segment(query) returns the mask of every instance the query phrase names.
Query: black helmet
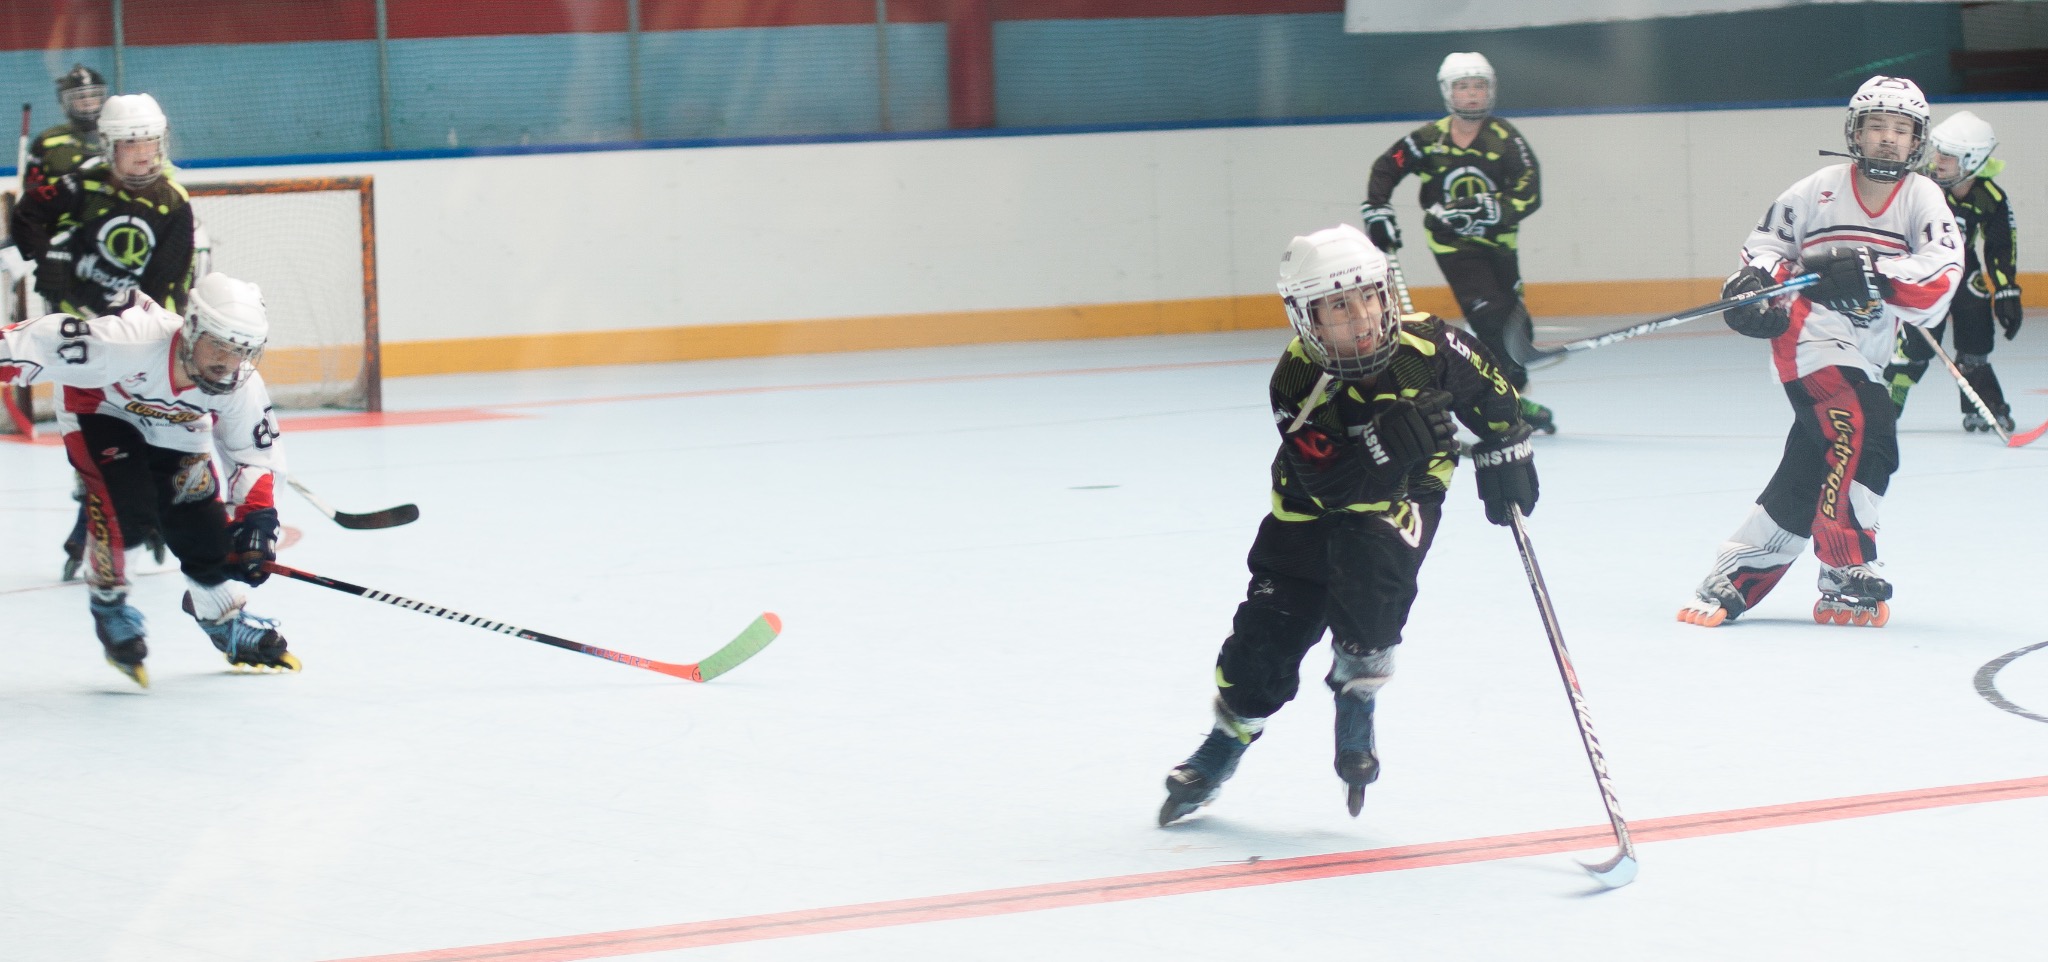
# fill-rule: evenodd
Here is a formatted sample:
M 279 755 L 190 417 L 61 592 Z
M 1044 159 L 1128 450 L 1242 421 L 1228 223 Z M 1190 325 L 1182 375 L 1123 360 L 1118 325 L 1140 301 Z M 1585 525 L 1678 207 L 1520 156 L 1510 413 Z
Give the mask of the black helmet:
M 106 93 L 104 78 L 100 73 L 82 64 L 75 64 L 71 70 L 57 78 L 55 82 L 57 97 L 68 117 L 78 126 L 88 129 L 95 127 Z

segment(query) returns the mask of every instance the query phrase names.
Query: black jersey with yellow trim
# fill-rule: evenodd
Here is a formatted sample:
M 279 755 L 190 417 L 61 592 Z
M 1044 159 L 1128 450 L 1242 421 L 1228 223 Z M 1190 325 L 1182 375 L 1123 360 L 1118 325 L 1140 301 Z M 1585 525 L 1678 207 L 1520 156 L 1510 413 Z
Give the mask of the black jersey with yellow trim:
M 1965 276 L 1972 276 L 1981 265 L 1988 289 L 1979 292 L 1985 297 L 2017 283 L 2017 227 L 2009 196 L 1992 178 L 2003 172 L 2004 162 L 1998 158 L 1986 161 L 1966 195 L 1959 198 L 1953 192 L 1944 190 L 1951 212 L 1965 241 Z M 1976 261 L 1977 240 L 1981 235 L 1983 254 L 1981 262 Z
M 31 139 L 23 172 L 23 192 L 30 190 L 78 170 L 90 159 L 100 156 L 100 146 L 97 131 L 80 131 L 68 122 L 43 131 Z
M 173 312 L 181 311 L 191 279 L 194 219 L 187 192 L 168 173 L 142 189 L 129 189 L 115 178 L 102 158 L 92 157 L 78 170 L 31 190 L 15 208 L 9 225 L 24 257 L 39 261 L 52 256 L 72 262 L 70 271 L 37 271 L 38 293 L 64 312 L 94 316 L 115 310 L 135 288 Z
M 1430 248 L 1438 253 L 1517 247 L 1517 224 L 1540 207 L 1540 169 L 1535 156 L 1522 134 L 1507 120 L 1488 116 L 1470 145 L 1459 147 L 1451 135 L 1452 118 L 1448 116 L 1419 127 L 1395 143 L 1373 163 L 1365 202 L 1372 206 L 1386 206 L 1398 181 L 1411 174 L 1421 178 L 1419 203 L 1425 209 L 1441 203 L 1450 206 L 1482 194 L 1494 194 L 1501 212 L 1499 221 L 1478 235 L 1466 237 L 1433 226 L 1429 233 Z
M 1450 392 L 1452 414 L 1484 442 L 1497 440 L 1522 430 L 1519 396 L 1490 354 L 1476 339 L 1432 314 L 1414 313 L 1401 318 L 1400 343 L 1387 368 L 1368 382 L 1332 380 L 1298 430 L 1288 433 L 1324 372 L 1307 355 L 1298 337 L 1289 343 L 1268 384 L 1274 422 L 1283 439 L 1271 468 L 1273 515 L 1282 521 L 1303 521 L 1338 512 L 1378 514 L 1404 510 L 1405 502 L 1440 503 L 1448 489 L 1459 457 L 1449 450 L 1427 459 L 1391 486 L 1374 482 L 1364 469 L 1365 454 L 1357 440 L 1360 430 L 1396 398 L 1412 398 L 1424 388 Z

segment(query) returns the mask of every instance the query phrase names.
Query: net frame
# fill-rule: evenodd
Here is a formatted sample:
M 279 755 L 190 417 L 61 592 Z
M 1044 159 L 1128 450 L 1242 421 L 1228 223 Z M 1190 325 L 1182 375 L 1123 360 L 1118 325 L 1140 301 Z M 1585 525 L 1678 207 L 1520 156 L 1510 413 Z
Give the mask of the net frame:
M 296 193 L 351 191 L 357 193 L 359 218 L 363 331 L 361 380 L 365 412 L 382 412 L 382 382 L 374 201 L 374 178 L 369 176 L 337 176 L 202 182 L 182 185 L 191 197 L 253 196 Z

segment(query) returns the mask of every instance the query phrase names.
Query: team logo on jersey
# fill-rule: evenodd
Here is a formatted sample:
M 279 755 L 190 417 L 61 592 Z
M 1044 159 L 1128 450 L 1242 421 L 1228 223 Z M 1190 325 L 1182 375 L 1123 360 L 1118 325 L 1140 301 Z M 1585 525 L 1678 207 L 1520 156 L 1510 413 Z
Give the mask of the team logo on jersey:
M 1477 167 L 1463 166 L 1448 171 L 1443 178 L 1443 193 L 1445 202 L 1470 200 L 1484 194 L 1498 193 L 1498 189 L 1490 176 Z
M 160 420 L 173 424 L 188 424 L 205 416 L 205 412 L 164 408 L 137 401 L 130 401 L 121 409 L 129 413 L 142 417 Z
M 98 249 L 102 257 L 131 272 L 140 272 L 148 262 L 155 245 L 154 231 L 147 221 L 133 216 L 125 215 L 109 219 L 100 229 L 97 236 Z
M 1824 205 L 1830 203 L 1834 197 L 1834 191 L 1822 191 L 1817 202 L 1818 205 Z

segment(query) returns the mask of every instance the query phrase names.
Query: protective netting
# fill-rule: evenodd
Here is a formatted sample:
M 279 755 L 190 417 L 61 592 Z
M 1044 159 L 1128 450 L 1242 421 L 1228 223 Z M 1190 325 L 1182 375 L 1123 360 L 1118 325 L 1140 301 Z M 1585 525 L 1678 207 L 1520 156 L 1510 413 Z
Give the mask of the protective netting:
M 259 367 L 279 408 L 333 407 L 375 411 L 380 407 L 374 281 L 374 241 L 367 216 L 371 186 L 368 177 L 211 183 L 188 186 L 200 229 L 199 270 L 212 269 L 259 285 L 272 329 Z

